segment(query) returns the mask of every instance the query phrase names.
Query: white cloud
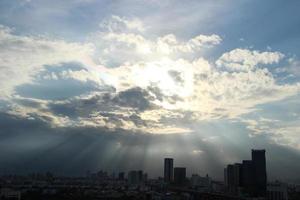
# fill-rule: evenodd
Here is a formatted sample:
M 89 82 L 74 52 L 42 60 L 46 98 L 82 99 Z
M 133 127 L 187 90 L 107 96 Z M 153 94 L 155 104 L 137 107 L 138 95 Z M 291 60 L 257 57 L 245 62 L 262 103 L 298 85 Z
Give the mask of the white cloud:
M 40 100 L 31 98 L 24 98 L 17 95 L 13 96 L 13 101 L 9 101 L 9 110 L 7 110 L 7 113 L 11 115 L 16 115 L 16 116 L 32 120 L 37 119 L 41 120 L 49 124 L 50 126 L 55 127 L 60 127 L 73 126 L 72 122 L 69 118 L 68 116 L 61 116 L 55 115 L 48 109 L 48 105 L 51 101 Z
M 270 129 L 271 134 L 271 138 L 277 143 L 279 144 L 286 145 L 299 149 L 300 149 L 300 139 L 299 134 L 300 136 L 300 130 L 299 121 L 295 124 L 289 124 L 285 126 L 280 127 L 276 129 Z
M 134 31 L 142 32 L 145 31 L 146 27 L 144 26 L 143 22 L 136 18 L 131 19 L 127 19 L 127 18 L 114 15 L 110 18 L 101 22 L 99 26 L 106 31 L 113 32 L 126 32 L 127 30 Z
M 114 68 L 106 71 L 108 76 L 116 78 L 114 82 L 110 82 L 118 91 L 122 91 L 131 87 L 140 87 L 146 90 L 154 86 L 158 89 L 160 93 L 159 97 L 155 97 L 154 104 L 168 110 L 176 110 L 192 112 L 197 120 L 218 118 L 225 117 L 233 118 L 245 113 L 251 112 L 256 105 L 279 100 L 295 95 L 299 92 L 299 84 L 291 85 L 279 85 L 271 73 L 266 69 L 258 69 L 250 71 L 233 72 L 221 71 L 203 58 L 192 61 L 182 59 L 176 60 L 167 59 L 150 62 L 143 62 L 125 65 L 118 68 Z M 174 72 L 178 77 L 173 77 Z M 150 94 L 154 95 L 150 89 Z
M 185 41 L 179 39 L 173 34 L 169 34 L 157 37 L 149 37 L 149 36 L 143 23 L 135 19 L 128 19 L 115 16 L 113 16 L 101 24 L 102 30 L 90 36 L 90 41 L 96 44 L 98 50 L 95 57 L 98 57 L 101 64 L 117 67 L 127 62 L 150 61 L 157 59 L 169 57 L 172 58 L 176 58 L 184 56 L 199 55 L 200 50 L 218 45 L 222 41 L 221 37 L 215 34 L 209 35 L 198 35 Z
M 164 55 L 168 55 L 174 53 L 193 53 L 200 50 L 202 47 L 206 47 L 213 46 L 219 44 L 221 40 L 220 36 L 216 35 L 199 35 L 191 39 L 186 42 L 179 42 L 175 35 L 170 34 L 159 38 L 155 41 L 148 40 L 141 35 L 137 34 L 129 33 L 119 33 L 109 32 L 101 35 L 102 38 L 110 42 L 109 44 L 118 45 L 117 43 L 123 44 L 128 50 L 132 49 L 136 51 L 135 53 L 140 54 L 149 54 L 161 56 Z M 109 50 L 114 50 L 114 48 L 110 47 Z M 108 53 L 113 53 L 112 51 Z
M 225 53 L 216 61 L 217 66 L 222 67 L 224 67 L 232 71 L 247 71 L 252 70 L 259 64 L 265 64 L 263 65 L 277 63 L 285 56 L 282 53 L 278 52 L 265 52 L 255 51 L 257 50 L 252 51 L 247 49 L 235 49 Z
M 0 92 L 1 96 L 8 96 L 12 94 L 15 86 L 31 81 L 33 75 L 37 73 L 46 65 L 50 65 L 59 63 L 72 61 L 90 64 L 90 57 L 93 52 L 93 46 L 89 44 L 70 43 L 60 40 L 53 40 L 41 37 L 14 35 L 11 29 L 1 26 L 0 29 Z
M 85 83 L 89 81 L 90 81 L 100 86 L 103 86 L 104 84 L 100 73 L 93 71 L 92 69 L 88 70 L 83 69 L 79 70 L 75 70 L 67 69 L 66 70 L 62 70 L 58 72 L 53 72 L 45 74 L 46 75 L 38 76 L 38 77 L 44 80 L 60 80 L 73 79 Z
M 204 153 L 204 151 L 197 149 L 196 149 L 192 151 L 192 154 L 199 155 Z
M 11 92 L 15 86 L 30 81 L 32 76 L 46 65 L 70 61 L 75 61 L 94 66 L 83 70 L 74 71 L 65 69 L 55 73 L 47 74 L 44 78 L 57 80 L 70 78 L 78 80 L 84 84 L 90 80 L 100 85 L 111 86 L 112 90 L 106 90 L 101 93 L 92 93 L 87 96 L 81 96 L 61 102 L 48 101 L 45 108 L 12 109 L 12 111 L 28 114 L 35 113 L 44 119 L 50 119 L 51 123 L 69 126 L 104 126 L 112 129 L 119 128 L 154 133 L 180 133 L 192 131 L 181 122 L 192 123 L 204 120 L 213 120 L 223 118 L 238 118 L 243 114 L 253 112 L 258 105 L 280 100 L 295 95 L 299 93 L 299 84 L 279 84 L 269 69 L 258 66 L 277 63 L 285 56 L 279 52 L 266 52 L 252 51 L 245 49 L 235 49 L 229 52 L 225 52 L 216 62 L 210 62 L 201 56 L 201 52 L 207 47 L 215 46 L 223 40 L 217 35 L 200 35 L 184 41 L 171 34 L 155 37 L 149 35 L 143 23 L 137 20 L 131 21 L 129 19 L 113 16 L 112 21 L 103 22 L 101 31 L 90 36 L 89 41 L 93 44 L 80 44 L 35 37 L 13 35 L 9 29 L 2 28 L 0 44 L 5 47 L 0 49 L 2 71 L 6 73 L 1 83 L 12 81 L 8 85 L 11 90 L 3 89 Z M 73 118 L 64 113 L 56 114 L 51 109 L 51 105 L 67 106 L 67 108 L 76 108 L 74 112 L 77 116 Z M 116 99 L 132 88 L 138 88 L 123 99 Z M 99 65 L 93 64 L 91 57 L 100 58 Z M 135 94 L 140 95 L 135 98 L 130 97 Z M 253 123 L 251 127 L 258 128 Z M 53 120 L 48 116 L 52 114 Z
M 222 40 L 220 36 L 214 34 L 212 35 L 199 35 L 195 37 L 190 39 L 186 42 L 179 42 L 174 34 L 170 34 L 159 38 L 155 44 L 152 45 L 156 46 L 156 48 L 157 52 L 168 55 L 172 53 L 178 53 L 182 52 L 183 53 L 193 53 L 197 51 L 201 50 L 201 48 L 206 47 L 218 45 Z
M 240 118 L 240 121 L 246 124 L 246 126 L 250 131 L 251 129 L 251 135 L 257 135 L 264 134 L 268 136 L 272 141 L 280 145 L 284 145 L 295 148 L 300 149 L 300 137 L 299 139 L 300 132 L 299 119 L 292 119 L 288 121 L 281 119 L 282 120 L 276 119 L 272 119 L 264 118 L 260 117 L 259 119 L 248 119 Z

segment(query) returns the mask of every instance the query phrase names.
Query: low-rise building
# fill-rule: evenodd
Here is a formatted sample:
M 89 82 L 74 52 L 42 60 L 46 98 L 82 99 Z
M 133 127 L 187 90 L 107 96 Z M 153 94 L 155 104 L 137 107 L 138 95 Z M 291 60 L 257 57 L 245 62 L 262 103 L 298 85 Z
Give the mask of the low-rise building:
M 276 181 L 277 182 L 268 183 L 267 188 L 267 199 L 270 200 L 287 200 L 288 198 L 288 188 L 287 184 Z

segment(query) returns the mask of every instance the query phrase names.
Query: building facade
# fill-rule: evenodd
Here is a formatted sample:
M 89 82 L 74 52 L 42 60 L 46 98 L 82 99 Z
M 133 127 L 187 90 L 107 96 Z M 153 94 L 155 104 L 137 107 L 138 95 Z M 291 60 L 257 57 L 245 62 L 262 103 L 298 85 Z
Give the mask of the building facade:
M 138 185 L 143 183 L 143 171 L 141 170 L 137 170 L 139 171 L 132 170 L 134 171 L 129 171 L 128 174 L 128 184 L 131 185 Z
M 254 183 L 255 187 L 254 194 L 257 196 L 265 196 L 266 194 L 267 180 L 266 165 L 265 150 L 252 150 L 252 159 L 253 165 Z
M 165 158 L 164 161 L 164 181 L 168 183 L 172 182 L 173 180 L 173 158 Z
M 267 200 L 287 200 L 288 198 L 288 188 L 287 184 L 282 183 L 277 181 L 278 182 L 268 183 L 267 188 Z
M 182 167 L 175 167 L 174 170 L 174 183 L 177 185 L 181 185 L 181 186 L 185 184 L 186 182 L 186 168 Z
M 256 197 L 266 197 L 267 182 L 266 161 L 265 154 L 265 150 L 256 150 L 252 149 L 252 160 L 245 160 L 241 163 L 229 164 L 224 170 L 224 182 L 226 186 L 229 193 L 236 195 L 245 194 L 249 196 Z

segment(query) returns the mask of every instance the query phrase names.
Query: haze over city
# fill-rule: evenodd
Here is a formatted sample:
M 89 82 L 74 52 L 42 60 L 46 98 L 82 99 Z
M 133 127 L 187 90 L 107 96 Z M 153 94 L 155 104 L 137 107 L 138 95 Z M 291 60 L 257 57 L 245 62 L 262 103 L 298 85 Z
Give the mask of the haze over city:
M 251 159 L 251 149 L 265 149 L 268 181 L 279 180 L 300 183 L 300 177 L 300 22 L 300 1 L 268 0 L 221 0 L 217 1 L 203 0 L 182 1 L 178 0 L 118 0 L 114 1 L 80 0 L 0 0 L 0 174 L 23 174 L 51 172 L 58 175 L 79 176 L 89 171 L 105 170 L 109 173 L 142 169 L 151 178 L 163 177 L 164 158 L 173 158 L 176 166 L 186 167 L 187 175 L 198 174 L 223 181 L 225 167 L 229 164 Z

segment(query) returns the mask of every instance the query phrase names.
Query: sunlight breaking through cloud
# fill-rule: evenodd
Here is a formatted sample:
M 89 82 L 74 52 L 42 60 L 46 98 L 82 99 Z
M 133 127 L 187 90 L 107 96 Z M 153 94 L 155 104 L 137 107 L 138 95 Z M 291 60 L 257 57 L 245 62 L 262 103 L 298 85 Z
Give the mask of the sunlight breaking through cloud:
M 158 134 L 185 133 L 194 132 L 190 125 L 204 120 L 208 121 L 222 119 L 238 119 L 241 115 L 253 112 L 258 105 L 281 100 L 299 93 L 299 83 L 289 84 L 279 84 L 273 74 L 266 66 L 277 64 L 286 57 L 283 53 L 276 51 L 270 51 L 266 52 L 239 48 L 226 52 L 214 61 L 204 57 L 206 49 L 215 48 L 223 41 L 218 34 L 206 35 L 199 34 L 187 40 L 181 39 L 171 33 L 166 35 L 154 37 L 148 31 L 148 27 L 138 18 L 131 19 L 117 16 L 113 16 L 101 22 L 99 31 L 91 34 L 87 38 L 87 42 L 82 44 L 29 36 L 16 36 L 10 29 L 5 27 L 1 28 L 0 42 L 6 47 L 0 50 L 0 54 L 7 57 L 0 62 L 2 74 L 9 74 L 11 82 L 2 88 L 2 94 L 16 94 L 11 97 L 8 113 L 34 119 L 38 118 L 49 123 L 53 126 L 64 127 L 72 126 L 87 127 L 105 127 L 112 130 L 119 129 Z M 55 99 L 44 98 L 41 102 L 38 97 L 43 94 L 31 95 L 30 91 L 26 96 L 22 95 L 25 83 L 45 90 L 51 89 L 47 85 L 49 81 L 77 87 L 84 86 L 81 93 L 59 96 Z M 59 91 L 60 84 L 52 86 L 51 91 Z M 25 52 L 37 51 L 36 55 L 30 55 Z M 77 63 L 78 67 L 73 68 L 71 62 Z M 18 90 L 14 91 L 17 86 Z

